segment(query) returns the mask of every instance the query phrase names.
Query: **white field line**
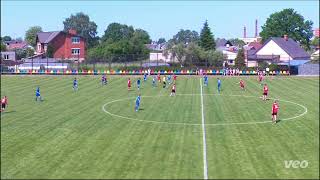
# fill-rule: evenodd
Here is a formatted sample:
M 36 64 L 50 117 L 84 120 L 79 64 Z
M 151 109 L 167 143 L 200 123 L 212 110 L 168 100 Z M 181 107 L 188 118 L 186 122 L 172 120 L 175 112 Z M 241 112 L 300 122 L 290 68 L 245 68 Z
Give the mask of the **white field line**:
M 106 110 L 106 106 L 113 103 L 126 100 L 134 99 L 137 97 L 131 97 L 127 98 L 119 99 L 111 101 L 110 101 L 106 103 L 102 106 L 102 111 L 112 116 L 133 121 L 136 121 L 148 123 L 163 124 L 181 125 L 198 126 L 203 124 L 197 123 L 189 123 L 169 122 L 155 121 L 147 120 L 132 118 L 115 114 L 112 113 Z M 262 124 L 271 123 L 271 121 L 263 121 L 257 122 L 251 121 L 253 122 L 249 122 L 229 123 L 223 123 L 205 124 L 205 126 L 222 126 L 241 125 L 258 124 Z M 308 111 L 306 107 L 300 104 L 291 101 L 283 100 L 277 98 L 277 100 L 293 104 L 299 106 L 304 109 L 304 112 L 300 114 L 293 117 L 286 118 L 282 119 L 279 119 L 282 121 L 293 120 L 298 118 L 306 114 L 307 114 Z M 259 98 L 261 97 L 252 96 L 240 95 L 236 95 L 210 94 L 202 94 L 203 97 L 204 96 L 235 96 L 249 98 Z M 202 95 L 200 94 L 177 94 L 177 96 L 197 96 Z M 150 98 L 161 97 L 165 97 L 168 95 L 159 95 L 161 94 L 154 96 L 141 96 L 143 97 Z M 271 99 L 276 99 L 274 98 L 268 98 Z
M 200 84 L 201 100 L 201 107 L 202 123 L 202 129 L 203 145 L 203 161 L 204 179 L 208 179 L 208 168 L 207 163 L 206 142 L 206 133 L 205 126 L 204 109 L 203 100 L 203 96 L 202 81 L 200 77 Z

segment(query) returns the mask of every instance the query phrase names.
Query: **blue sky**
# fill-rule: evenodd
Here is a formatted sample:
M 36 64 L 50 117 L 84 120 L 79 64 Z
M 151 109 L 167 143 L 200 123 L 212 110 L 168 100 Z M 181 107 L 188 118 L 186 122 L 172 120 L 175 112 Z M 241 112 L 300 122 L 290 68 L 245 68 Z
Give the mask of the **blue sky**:
M 24 37 L 25 31 L 31 26 L 38 25 L 42 27 L 44 31 L 48 31 L 63 30 L 63 20 L 71 15 L 81 11 L 89 15 L 91 19 L 98 25 L 98 35 L 102 36 L 108 24 L 114 22 L 124 23 L 135 27 L 133 28 L 141 28 L 147 31 L 153 40 L 163 37 L 169 39 L 181 29 L 188 29 L 195 30 L 199 32 L 205 20 L 208 20 L 209 25 L 216 38 L 218 37 L 231 38 L 241 37 L 243 33 L 243 26 L 246 25 L 247 29 L 247 36 L 254 36 L 254 19 L 258 19 L 259 32 L 269 15 L 274 12 L 279 11 L 285 8 L 293 8 L 307 19 L 314 21 L 314 28 L 319 27 L 319 2 L 317 1 L 250 1 L 143 1 L 43 1 L 12 1 L 6 0 L 1 2 L 1 36 L 8 35 L 15 38 L 20 37 Z

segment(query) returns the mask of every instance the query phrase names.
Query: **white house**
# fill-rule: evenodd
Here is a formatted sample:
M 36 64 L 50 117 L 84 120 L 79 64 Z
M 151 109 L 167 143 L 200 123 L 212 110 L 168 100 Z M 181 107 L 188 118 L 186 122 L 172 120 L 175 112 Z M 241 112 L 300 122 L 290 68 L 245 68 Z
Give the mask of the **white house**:
M 310 60 L 310 55 L 302 48 L 301 48 L 299 44 L 292 39 L 290 38 L 286 35 L 285 34 L 283 38 L 279 37 L 273 37 L 268 39 L 259 49 L 246 51 L 246 61 L 248 66 L 250 67 L 257 66 L 259 62 L 263 61 L 268 63 L 272 63 L 288 65 L 292 62 L 301 63 L 307 61 L 305 60 Z
M 156 61 L 168 63 L 171 62 L 178 62 L 176 57 L 172 57 L 172 54 L 170 53 L 169 52 L 167 57 L 162 53 L 164 52 L 150 52 L 149 57 L 150 61 Z

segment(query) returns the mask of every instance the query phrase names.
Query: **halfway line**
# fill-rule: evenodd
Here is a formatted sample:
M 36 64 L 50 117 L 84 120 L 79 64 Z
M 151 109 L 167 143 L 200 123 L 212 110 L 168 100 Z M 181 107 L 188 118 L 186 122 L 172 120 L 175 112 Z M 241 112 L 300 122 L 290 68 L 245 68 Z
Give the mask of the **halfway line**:
M 208 179 L 208 173 L 207 162 L 206 145 L 206 138 L 205 123 L 204 112 L 203 99 L 203 95 L 202 82 L 200 77 L 200 83 L 201 105 L 202 121 L 202 130 L 203 134 L 202 132 L 203 142 L 203 163 L 204 175 L 204 179 Z

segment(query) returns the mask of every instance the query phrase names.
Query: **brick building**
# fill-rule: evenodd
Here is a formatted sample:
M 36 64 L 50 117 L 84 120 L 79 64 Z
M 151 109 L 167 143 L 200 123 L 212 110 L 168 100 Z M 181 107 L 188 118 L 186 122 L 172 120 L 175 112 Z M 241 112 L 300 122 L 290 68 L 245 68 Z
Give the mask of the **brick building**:
M 53 58 L 58 59 L 80 60 L 80 61 L 84 60 L 86 55 L 85 46 L 85 42 L 84 38 L 78 35 L 75 30 L 69 30 L 67 33 L 63 31 L 43 32 L 41 32 L 37 33 L 37 37 L 36 39 L 37 43 L 36 52 L 39 55 L 45 55 L 48 49 L 48 48 L 52 48 L 53 53 Z

